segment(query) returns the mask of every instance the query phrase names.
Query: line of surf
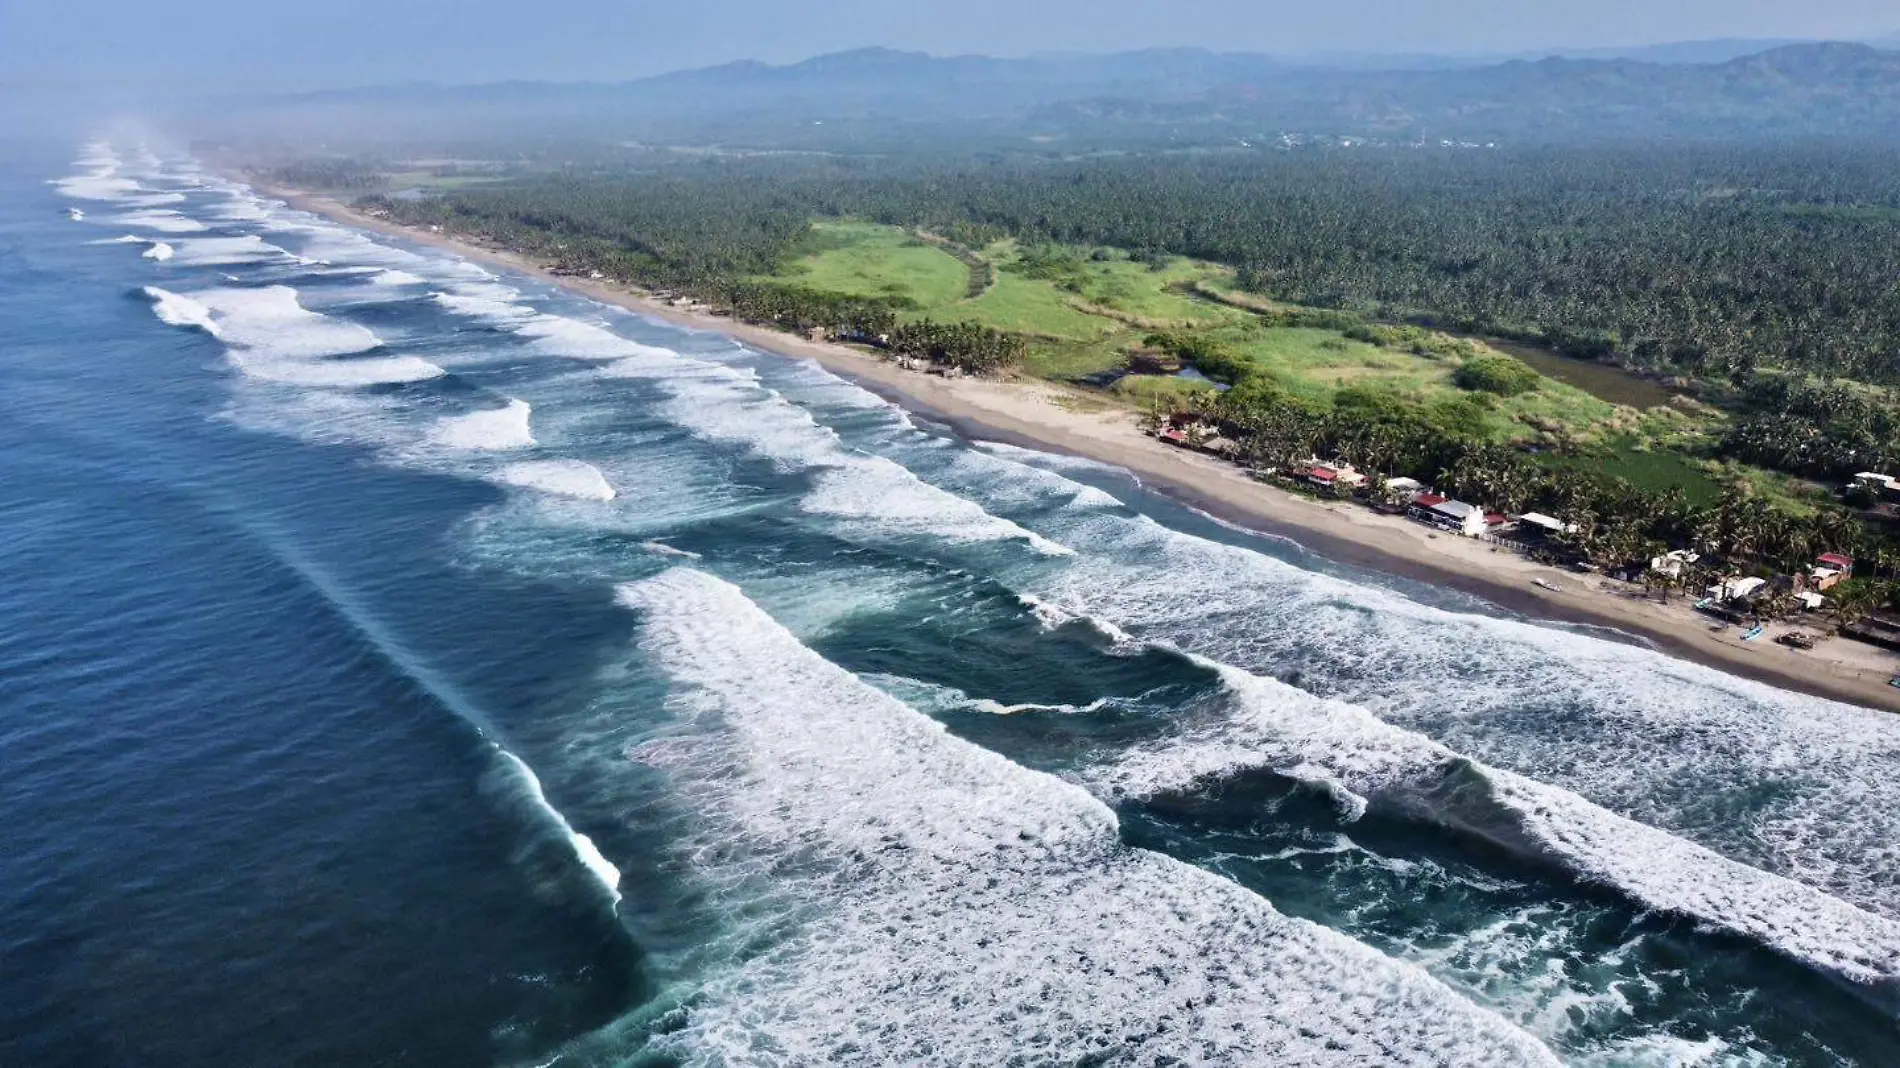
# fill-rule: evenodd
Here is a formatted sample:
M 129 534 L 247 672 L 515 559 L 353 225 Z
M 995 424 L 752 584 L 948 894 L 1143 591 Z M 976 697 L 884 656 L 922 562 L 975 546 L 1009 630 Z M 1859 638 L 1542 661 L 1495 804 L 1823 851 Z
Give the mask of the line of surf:
M 604 362 L 607 375 L 651 381 L 672 397 L 657 413 L 702 440 L 741 447 L 786 469 L 811 471 L 815 485 L 799 502 L 800 509 L 851 525 L 860 535 L 887 533 L 974 542 L 1019 539 L 1045 555 L 1068 555 L 1066 547 L 989 513 L 971 501 L 933 487 L 893 461 L 848 449 L 834 432 L 773 391 L 760 388 L 751 373 L 630 340 L 601 325 L 539 311 L 518 301 L 519 291 L 489 283 L 471 283 L 432 294 L 445 310 L 476 319 L 527 340 L 534 350 L 555 356 Z
M 1555 1064 L 1535 1039 L 1424 974 L 1324 928 L 1281 915 L 1258 897 L 1194 867 L 1120 844 L 1114 814 L 1085 791 L 951 736 L 933 721 L 814 654 L 731 585 L 695 570 L 677 568 L 620 589 L 621 600 L 643 614 L 641 647 L 670 677 L 685 729 L 630 751 L 629 758 L 661 768 L 698 805 L 703 828 L 679 853 L 716 893 L 765 892 L 784 898 L 799 928 L 710 977 L 678 1029 L 656 1039 L 661 1049 L 697 1059 L 740 1059 L 766 1041 L 789 1062 L 817 1063 L 873 1048 L 889 1060 L 920 1064 L 1005 1063 L 1030 1051 L 1043 1060 L 1125 1059 L 1211 1061 L 1267 1057 L 1297 1063 Z
M 1104 793 L 1150 794 L 1193 787 L 1250 768 L 1266 768 L 1331 789 L 1354 816 L 1370 802 L 1389 806 L 1557 863 L 1580 878 L 1613 887 L 1645 908 L 1686 916 L 1739 935 L 1824 973 L 1846 979 L 1864 996 L 1884 1005 L 1900 996 L 1900 923 L 1809 884 L 1732 859 L 1683 837 L 1612 812 L 1573 791 L 1473 760 L 1419 733 L 1389 724 L 1358 704 L 1325 700 L 1207 657 L 1192 657 L 1223 677 L 1232 695 L 1230 715 L 1161 745 L 1136 751 L 1092 780 Z M 1050 472 L 991 458 L 989 477 L 1002 462 L 1031 477 L 1031 485 L 999 488 L 1027 505 L 1057 502 L 1065 521 L 1058 536 L 1096 551 L 1090 556 L 1106 560 L 1131 528 L 1167 546 L 1196 540 L 1125 512 L 1114 498 Z M 1131 626 L 1166 650 L 1196 642 L 1194 624 L 1138 612 L 1128 619 L 1091 602 L 1111 588 L 1110 605 L 1146 598 L 1119 570 L 1114 577 L 1059 571 L 1059 595 L 1018 594 L 1046 627 L 1081 618 L 1118 643 L 1129 643 Z M 1174 553 L 1146 551 L 1140 585 L 1167 586 L 1165 603 L 1192 602 L 1188 617 L 1213 612 L 1243 613 L 1249 592 L 1242 583 L 1204 589 L 1172 568 Z M 1222 546 L 1222 556 L 1254 555 L 1245 550 Z
M 179 294 L 151 285 L 143 289 L 154 301 L 154 313 L 167 324 L 199 328 L 228 344 L 231 363 L 249 377 L 295 385 L 342 387 L 380 385 L 419 381 L 444 375 L 443 368 L 416 356 L 363 357 L 359 355 L 382 346 L 380 338 L 364 327 L 303 309 L 294 288 L 275 285 L 255 288 L 222 288 Z
M 564 814 L 550 802 L 532 768 L 504 745 L 503 736 L 490 718 L 450 680 L 420 658 L 384 626 L 382 620 L 321 565 L 284 536 L 254 521 L 235 519 L 241 529 L 265 545 L 269 553 L 328 605 L 374 652 L 490 745 L 500 768 L 518 785 L 512 791 L 528 805 L 531 828 L 537 833 L 552 833 L 572 852 L 572 861 L 607 893 L 611 907 L 619 903 L 621 874 L 588 837 L 575 829 Z
M 1359 706 L 1314 697 L 1293 687 L 1191 654 L 1185 654 L 1221 676 L 1230 693 L 1229 714 L 1159 743 L 1134 750 L 1093 776 L 1095 787 L 1112 796 L 1147 796 L 1201 788 L 1245 770 L 1264 769 L 1331 791 L 1354 820 L 1374 804 L 1473 835 L 1518 853 L 1553 860 L 1581 879 L 1614 888 L 1648 909 L 1690 917 L 1749 939 L 1818 971 L 1847 980 L 1864 996 L 1880 1004 L 1900 1004 L 1900 925 L 1799 882 L 1737 862 L 1694 843 L 1604 809 L 1571 792 L 1471 760 L 1422 735 L 1388 724 Z

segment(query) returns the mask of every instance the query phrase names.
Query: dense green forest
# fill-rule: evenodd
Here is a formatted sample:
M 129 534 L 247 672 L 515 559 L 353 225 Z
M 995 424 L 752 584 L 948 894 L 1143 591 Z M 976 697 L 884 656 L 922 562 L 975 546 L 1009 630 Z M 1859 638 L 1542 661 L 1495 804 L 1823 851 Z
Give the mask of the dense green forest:
M 1900 377 L 1900 173 L 1887 153 L 1843 147 L 1582 148 L 1534 152 L 1403 150 L 1236 153 L 1064 161 L 1005 159 L 959 163 L 795 157 L 734 159 L 616 173 L 544 177 L 397 205 L 404 216 L 607 243 L 597 254 L 636 276 L 680 283 L 768 271 L 799 239 L 812 215 L 857 216 L 935 230 L 976 246 L 989 236 L 1173 253 L 1234 265 L 1248 288 L 1287 301 L 1533 340 L 1567 352 L 1649 370 L 1705 377 L 1736 377 L 1757 366 L 1780 366 L 1889 384 Z
M 1118 156 L 1080 160 L 717 156 L 641 167 L 538 169 L 498 183 L 373 203 L 397 218 L 484 236 L 564 264 L 712 300 L 743 316 L 800 330 L 821 326 L 863 336 L 887 335 L 905 351 L 983 370 L 1020 358 L 1021 340 L 967 323 L 896 325 L 902 298 L 846 297 L 771 276 L 814 241 L 813 219 L 853 217 L 910 228 L 965 250 L 1013 237 L 1024 251 L 1011 269 L 1034 277 L 1057 247 L 1120 249 L 1160 269 L 1171 254 L 1227 264 L 1275 323 L 1329 328 L 1372 345 L 1446 344 L 1412 325 L 1524 340 L 1674 380 L 1730 414 L 1715 455 L 1826 481 L 1900 462 L 1900 177 L 1885 154 L 1838 146 L 1649 146 L 1526 151 L 1385 149 Z M 1826 508 L 1811 517 L 1777 513 L 1729 494 L 1709 507 L 1484 442 L 1477 430 L 1486 401 L 1533 388 L 1537 377 L 1510 360 L 1465 358 L 1456 376 L 1468 399 L 1428 411 L 1403 410 L 1377 394 L 1348 391 L 1326 410 L 1290 397 L 1199 338 L 1152 339 L 1234 388 L 1206 411 L 1263 465 L 1299 455 L 1339 455 L 1380 471 L 1411 473 L 1507 507 L 1542 507 L 1581 521 L 1580 548 L 1606 561 L 1682 543 L 1793 568 L 1817 547 L 1875 549 L 1882 537 Z

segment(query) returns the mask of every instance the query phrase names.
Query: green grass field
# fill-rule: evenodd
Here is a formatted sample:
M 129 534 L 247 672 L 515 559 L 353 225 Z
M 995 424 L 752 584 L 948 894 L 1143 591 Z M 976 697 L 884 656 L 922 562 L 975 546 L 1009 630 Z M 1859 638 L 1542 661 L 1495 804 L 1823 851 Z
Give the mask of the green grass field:
M 1297 396 L 1323 407 L 1343 388 L 1372 388 L 1424 407 L 1471 396 L 1453 383 L 1458 361 L 1355 341 L 1334 330 L 1269 326 L 1250 310 L 1195 296 L 1196 287 L 1266 309 L 1273 304 L 1233 289 L 1231 270 L 1176 257 L 1155 266 L 1109 250 L 1057 247 L 1023 248 L 1008 240 L 973 252 L 994 266 L 994 283 L 977 298 L 969 300 L 970 268 L 955 255 L 902 229 L 859 221 L 828 220 L 815 224 L 811 238 L 777 278 L 821 290 L 857 296 L 899 296 L 909 301 L 905 319 L 969 320 L 1031 338 L 1026 374 L 1070 382 L 1124 366 L 1130 353 L 1154 330 L 1189 332 L 1219 341 L 1248 358 Z M 1484 397 L 1486 426 L 1498 442 L 1567 437 L 1641 485 L 1681 484 L 1699 497 L 1715 485 L 1693 462 L 1660 445 L 1667 434 L 1682 431 L 1687 416 L 1672 412 L 1653 418 L 1606 402 L 1575 386 L 1544 377 L 1536 390 L 1513 397 Z M 1130 379 L 1113 391 L 1124 399 L 1145 400 L 1195 387 Z
M 857 222 L 826 222 L 817 224 L 805 252 L 780 278 L 820 290 L 862 297 L 903 296 L 925 310 L 955 303 L 963 297 L 968 283 L 969 269 L 951 254 L 923 242 L 901 229 Z

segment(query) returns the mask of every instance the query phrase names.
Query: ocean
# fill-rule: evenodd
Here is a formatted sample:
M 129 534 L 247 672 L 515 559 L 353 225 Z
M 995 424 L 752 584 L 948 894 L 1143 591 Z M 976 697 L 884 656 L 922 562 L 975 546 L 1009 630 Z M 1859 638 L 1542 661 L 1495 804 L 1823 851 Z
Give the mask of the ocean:
M 0 1063 L 12 1065 L 1257 1064 L 1900 1065 L 1900 720 L 1777 690 L 1585 631 L 1514 618 L 1463 596 L 1353 570 L 1173 505 L 1111 466 L 966 439 L 819 369 L 290 209 L 159 145 L 124 137 L 12 155 L 0 179 L 0 802 L 9 847 L 0 856 Z

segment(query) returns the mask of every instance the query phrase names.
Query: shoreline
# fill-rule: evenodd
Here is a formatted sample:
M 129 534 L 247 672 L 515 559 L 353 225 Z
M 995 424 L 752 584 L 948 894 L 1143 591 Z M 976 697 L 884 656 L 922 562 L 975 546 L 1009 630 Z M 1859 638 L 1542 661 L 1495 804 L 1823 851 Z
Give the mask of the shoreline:
M 1342 564 L 1460 591 L 1528 619 L 1605 628 L 1647 640 L 1660 652 L 1743 678 L 1875 710 L 1900 711 L 1900 689 L 1887 684 L 1900 670 L 1900 657 L 1846 638 L 1829 639 L 1807 652 L 1774 644 L 1773 635 L 1800 628 L 1774 624 L 1759 641 L 1743 644 L 1734 628 L 1717 631 L 1680 596 L 1666 604 L 1610 586 L 1608 580 L 1533 563 L 1517 553 L 1342 501 L 1325 503 L 1258 482 L 1227 463 L 1163 443 L 1138 431 L 1131 412 L 1050 383 L 927 376 L 855 349 L 671 305 L 614 282 L 556 274 L 518 253 L 365 215 L 332 197 L 263 185 L 241 177 L 261 193 L 344 225 L 393 236 L 533 277 L 624 310 L 685 328 L 718 333 L 781 357 L 809 360 L 899 406 L 940 423 L 968 441 L 993 441 L 1088 459 L 1125 469 L 1152 492 L 1246 530 L 1292 539 L 1314 554 Z M 1559 587 L 1552 592 L 1530 585 L 1535 578 Z

